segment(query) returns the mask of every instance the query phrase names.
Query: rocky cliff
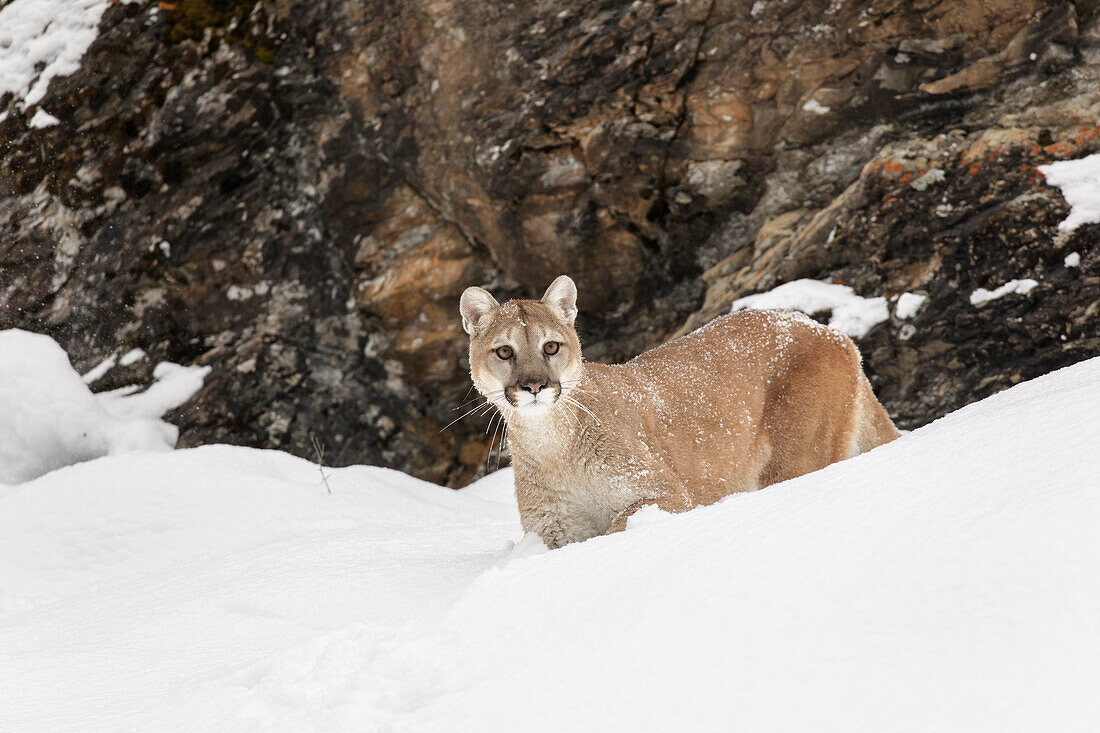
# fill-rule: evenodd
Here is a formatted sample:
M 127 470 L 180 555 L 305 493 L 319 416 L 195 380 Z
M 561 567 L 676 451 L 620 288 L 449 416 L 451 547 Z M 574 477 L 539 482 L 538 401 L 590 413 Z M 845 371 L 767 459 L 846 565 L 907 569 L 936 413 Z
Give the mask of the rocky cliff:
M 616 361 L 708 321 L 738 297 L 802 277 L 848 284 L 864 295 L 927 294 L 920 313 L 881 324 L 859 341 L 877 391 L 901 427 L 912 428 L 1015 382 L 1100 353 L 1100 224 L 1057 230 L 1070 208 L 1036 166 L 1100 152 L 1100 3 L 1027 0 L 670 2 L 403 0 L 186 0 L 112 4 L 77 73 L 55 79 L 36 108 L 7 93 L 0 104 L 0 285 L 0 325 L 49 332 L 84 370 L 117 350 L 141 346 L 151 357 L 214 367 L 202 391 L 174 416 L 185 446 L 218 441 L 284 449 L 313 458 L 312 436 L 324 443 L 327 463 L 380 463 L 459 486 L 483 466 L 490 440 L 474 417 L 442 432 L 469 388 L 456 300 L 465 286 L 479 283 L 503 297 L 533 296 L 563 271 L 577 279 L 587 358 Z M 975 306 L 968 294 L 1023 277 L 1039 281 L 1034 290 Z M 96 388 L 149 380 L 148 360 L 110 370 Z M 30 124 L 38 106 L 61 120 L 45 128 Z

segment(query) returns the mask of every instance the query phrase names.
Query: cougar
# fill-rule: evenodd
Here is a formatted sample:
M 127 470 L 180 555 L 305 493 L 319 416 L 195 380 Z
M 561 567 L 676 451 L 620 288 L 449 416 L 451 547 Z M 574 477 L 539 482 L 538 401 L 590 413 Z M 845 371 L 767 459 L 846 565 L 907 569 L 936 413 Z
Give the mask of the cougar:
M 701 328 L 616 366 L 584 362 L 574 322 L 577 315 L 575 283 L 564 274 L 553 281 L 540 300 L 513 300 L 501 305 L 486 290 L 472 286 L 464 291 L 460 305 L 463 327 L 470 337 L 470 373 L 478 392 L 502 413 L 515 473 L 515 488 L 523 530 L 537 533 L 550 549 L 623 529 L 629 516 L 647 504 L 675 513 L 711 503 L 734 492 L 751 491 L 813 471 L 895 439 L 898 433 L 863 372 L 858 348 L 847 336 L 794 311 L 744 311 L 721 317 Z

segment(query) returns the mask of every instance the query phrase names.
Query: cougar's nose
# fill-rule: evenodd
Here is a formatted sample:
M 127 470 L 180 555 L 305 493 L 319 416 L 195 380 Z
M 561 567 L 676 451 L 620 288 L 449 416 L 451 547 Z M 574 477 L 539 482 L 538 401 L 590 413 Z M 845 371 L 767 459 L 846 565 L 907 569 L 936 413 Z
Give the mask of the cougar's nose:
M 534 395 L 537 395 L 542 388 L 546 387 L 548 383 L 546 379 L 541 379 L 524 381 L 521 385 L 521 388 L 529 392 Z

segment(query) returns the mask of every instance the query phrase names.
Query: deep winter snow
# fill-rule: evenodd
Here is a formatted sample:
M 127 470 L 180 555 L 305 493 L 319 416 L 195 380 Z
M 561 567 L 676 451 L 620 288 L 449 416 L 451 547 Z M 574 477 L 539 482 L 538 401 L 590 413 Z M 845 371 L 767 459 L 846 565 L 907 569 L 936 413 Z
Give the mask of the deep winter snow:
M 617 730 L 918 731 L 1095 730 L 1100 717 L 1100 487 L 1100 359 L 1093 359 L 971 405 L 875 451 L 804 477 L 679 515 L 642 511 L 626 532 L 549 552 L 531 537 L 523 540 L 507 470 L 456 493 L 380 468 L 325 469 L 330 495 L 317 465 L 280 453 L 221 446 L 161 453 L 123 453 L 70 466 L 0 490 L 0 731 L 174 730 L 337 730 L 528 731 Z M 16 392 L 4 394 L 2 421 L 22 406 Z

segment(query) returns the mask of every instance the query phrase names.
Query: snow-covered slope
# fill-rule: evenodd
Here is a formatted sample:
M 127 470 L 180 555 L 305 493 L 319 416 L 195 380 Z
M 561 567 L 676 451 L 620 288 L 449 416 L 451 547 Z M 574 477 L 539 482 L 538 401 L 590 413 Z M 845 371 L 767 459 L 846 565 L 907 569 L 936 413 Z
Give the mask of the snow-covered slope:
M 1100 358 L 997 394 L 860 457 L 798 479 L 677 516 L 645 511 L 627 532 L 548 552 L 521 536 L 507 470 L 457 493 L 378 468 L 326 469 L 329 495 L 318 466 L 278 453 L 217 446 L 187 451 L 106 456 L 0 491 L 0 730 L 968 730 L 1095 730 L 1100 711 L 1100 477 Z

